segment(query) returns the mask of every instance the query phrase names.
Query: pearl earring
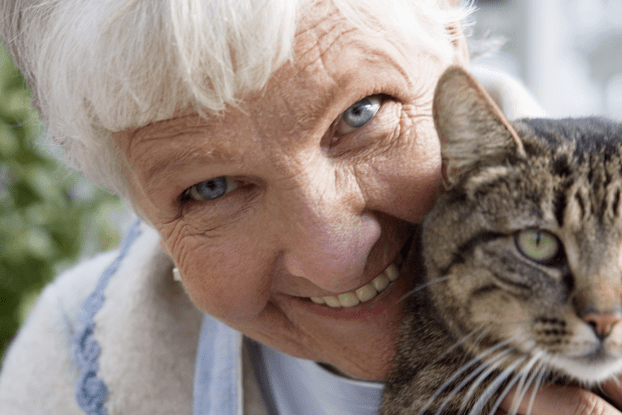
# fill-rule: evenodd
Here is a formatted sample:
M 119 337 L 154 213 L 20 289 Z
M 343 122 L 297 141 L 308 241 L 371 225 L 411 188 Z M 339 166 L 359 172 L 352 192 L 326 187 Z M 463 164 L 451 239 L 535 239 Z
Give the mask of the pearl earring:
M 174 267 L 172 271 L 173 275 L 174 282 L 175 281 L 181 282 L 181 277 L 179 271 L 177 267 Z

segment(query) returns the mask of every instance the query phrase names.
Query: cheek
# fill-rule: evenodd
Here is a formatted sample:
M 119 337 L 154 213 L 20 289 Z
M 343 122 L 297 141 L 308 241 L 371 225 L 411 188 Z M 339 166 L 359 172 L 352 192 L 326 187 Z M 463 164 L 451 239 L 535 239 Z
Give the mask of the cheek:
M 436 196 L 441 177 L 441 163 L 440 144 L 435 131 L 431 129 L 426 129 L 418 136 L 417 140 L 410 148 L 411 151 L 405 152 L 405 156 L 403 161 L 407 174 L 406 180 L 407 182 L 405 192 L 408 196 L 408 204 L 409 208 L 407 213 L 409 221 L 414 222 L 420 222 L 423 216 L 431 206 Z
M 262 244 L 250 236 L 232 234 L 225 237 L 211 238 L 200 235 L 182 233 L 173 238 L 165 239 L 165 243 L 180 271 L 185 289 L 192 300 L 199 309 L 217 318 L 229 323 L 240 322 L 255 318 L 266 307 L 270 294 L 270 283 L 274 260 L 266 249 L 267 244 Z
M 441 176 L 441 167 L 440 144 L 433 126 L 432 119 L 418 120 L 418 125 L 410 128 L 386 153 L 382 159 L 375 160 L 373 173 L 366 176 L 366 183 L 370 184 L 368 188 L 374 202 L 372 208 L 384 211 L 411 223 L 419 223 L 424 215 L 430 207 L 435 198 Z

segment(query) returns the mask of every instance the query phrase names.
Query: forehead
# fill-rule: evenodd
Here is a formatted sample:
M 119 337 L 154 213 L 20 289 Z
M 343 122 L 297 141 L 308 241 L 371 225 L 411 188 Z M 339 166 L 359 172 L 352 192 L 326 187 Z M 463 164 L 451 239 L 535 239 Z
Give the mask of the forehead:
M 403 70 L 408 64 L 408 55 L 415 55 L 419 52 L 424 53 L 423 48 L 419 51 L 413 50 L 412 46 L 400 41 L 397 32 L 392 33 L 387 29 L 384 36 L 380 36 L 378 30 L 364 29 L 354 25 L 330 2 L 319 2 L 309 5 L 301 11 L 303 17 L 299 23 L 293 46 L 293 59 L 274 74 L 278 80 L 289 79 L 304 87 L 314 87 L 316 82 L 334 82 L 342 84 L 347 80 L 344 75 L 356 76 L 366 64 L 372 64 L 377 72 L 382 66 L 400 68 L 402 75 L 407 75 Z
M 275 72 L 262 90 L 252 92 L 242 97 L 236 107 L 231 107 L 219 115 L 202 117 L 188 114 L 117 135 L 121 146 L 133 165 L 150 166 L 149 171 L 162 169 L 157 160 L 164 159 L 183 159 L 197 153 L 197 147 L 206 159 L 242 160 L 248 142 L 269 142 L 281 149 L 299 140 L 301 136 L 321 135 L 348 106 L 366 96 L 380 93 L 390 95 L 404 102 L 411 102 L 424 91 L 432 92 L 437 76 L 442 69 L 441 59 L 430 54 L 428 50 L 406 45 L 391 38 L 374 35 L 353 25 L 329 3 L 320 2 L 308 5 L 309 9 L 300 11 L 305 17 L 300 21 L 294 43 L 292 59 Z
M 356 27 L 337 11 L 321 4 L 316 6 L 308 19 L 302 21 L 294 43 L 293 58 L 274 73 L 265 88 L 247 95 L 240 105 L 244 110 L 262 117 L 270 116 L 272 111 L 280 116 L 286 113 L 295 114 L 295 124 L 302 127 L 308 121 L 313 122 L 325 115 L 326 111 L 333 106 L 338 106 L 340 112 L 357 100 L 371 94 L 380 93 L 404 97 L 412 88 L 412 78 L 406 69 L 410 64 L 409 59 L 396 43 L 364 31 Z M 292 125 L 282 125 L 287 129 L 296 127 Z M 285 117 L 279 120 L 285 122 Z

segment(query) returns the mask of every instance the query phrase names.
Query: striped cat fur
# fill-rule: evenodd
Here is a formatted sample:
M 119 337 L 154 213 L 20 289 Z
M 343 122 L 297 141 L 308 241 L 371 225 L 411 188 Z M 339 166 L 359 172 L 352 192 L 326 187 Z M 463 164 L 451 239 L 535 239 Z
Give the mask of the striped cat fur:
M 564 119 L 525 119 L 510 123 L 476 81 L 460 68 L 452 67 L 445 72 L 437 86 L 433 108 L 436 128 L 442 144 L 444 190 L 423 222 L 420 241 L 414 247 L 402 272 L 417 276 L 418 287 L 409 296 L 391 376 L 385 390 L 382 415 L 430 414 L 494 414 L 506 393 L 514 387 L 518 398 L 532 399 L 531 391 L 550 382 L 577 385 L 598 391 L 600 383 L 622 372 L 622 144 L 622 125 L 600 118 Z

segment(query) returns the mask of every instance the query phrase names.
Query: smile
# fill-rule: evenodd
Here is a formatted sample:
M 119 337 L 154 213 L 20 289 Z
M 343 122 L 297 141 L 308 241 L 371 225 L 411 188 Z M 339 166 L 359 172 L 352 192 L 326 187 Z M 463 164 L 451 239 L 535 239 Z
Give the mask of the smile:
M 340 294 L 336 296 L 310 297 L 313 302 L 317 304 L 325 304 L 333 308 L 342 307 L 353 307 L 363 302 L 367 302 L 375 297 L 380 293 L 385 290 L 395 281 L 399 278 L 399 270 L 396 264 L 390 264 L 384 271 L 369 283 L 353 291 Z

